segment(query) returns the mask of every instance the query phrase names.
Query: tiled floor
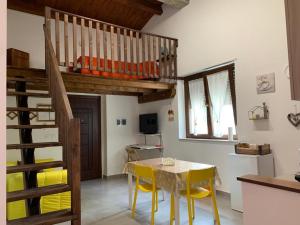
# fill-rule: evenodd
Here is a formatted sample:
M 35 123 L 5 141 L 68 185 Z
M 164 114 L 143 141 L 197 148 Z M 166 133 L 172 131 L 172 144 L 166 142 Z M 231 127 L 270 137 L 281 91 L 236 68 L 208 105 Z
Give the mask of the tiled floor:
M 128 197 L 127 180 L 123 178 L 117 178 L 119 179 L 107 180 L 96 180 L 84 182 L 82 184 L 82 225 L 140 225 L 149 224 L 150 219 L 151 201 L 151 194 L 145 194 L 141 193 L 138 198 L 136 218 L 135 220 L 131 218 L 130 212 L 128 209 Z M 231 210 L 230 205 L 230 201 L 228 197 L 218 196 L 218 204 L 222 225 L 242 225 L 242 214 Z M 212 212 L 209 199 L 196 203 L 196 217 L 194 223 L 196 225 L 212 225 L 213 221 Z M 158 211 L 155 215 L 155 225 L 169 225 L 169 197 L 167 192 L 167 198 L 165 201 L 160 201 Z M 187 208 L 185 199 L 182 199 L 180 208 L 181 216 L 181 225 L 188 225 Z M 162 199 L 161 194 L 160 195 L 160 199 Z

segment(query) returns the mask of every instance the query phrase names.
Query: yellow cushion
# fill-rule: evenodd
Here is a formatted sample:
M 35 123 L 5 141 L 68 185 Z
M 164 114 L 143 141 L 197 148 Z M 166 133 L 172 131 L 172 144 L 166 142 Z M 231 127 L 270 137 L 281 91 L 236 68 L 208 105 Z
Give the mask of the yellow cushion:
M 11 166 L 16 166 L 17 165 L 17 161 L 7 161 L 6 164 L 8 167 Z
M 7 203 L 7 219 L 10 220 L 22 218 L 26 217 L 26 205 L 25 200 L 21 200 L 19 201 L 18 201 Z M 14 173 L 10 174 L 7 174 L 6 179 L 6 186 L 7 192 L 10 192 L 24 190 L 23 178 L 23 174 L 21 173 Z M 17 165 L 17 162 L 14 163 L 8 163 L 8 166 L 13 166 Z
M 41 197 L 40 202 L 41 214 L 46 213 L 71 208 L 71 193 L 69 192 L 64 192 L 62 193 L 44 196 Z M 38 173 L 37 175 L 38 183 L 38 187 L 42 187 L 51 185 L 60 184 L 67 184 L 67 170 L 57 170 L 59 171 L 54 171 Z
M 25 200 L 21 200 L 19 201 L 18 201 L 7 203 L 7 218 L 8 220 L 12 220 L 26 217 L 26 204 Z M 23 175 L 23 173 L 15 173 L 11 174 L 7 174 L 6 180 L 7 192 L 10 192 L 24 190 Z M 61 209 L 70 208 L 70 193 L 66 192 L 55 197 L 56 200 L 60 198 L 62 200 L 56 204 L 54 205 L 61 205 Z M 39 163 L 50 162 L 54 160 L 50 158 L 48 159 L 37 159 L 35 163 Z M 8 161 L 6 166 L 17 166 L 19 162 L 15 161 Z M 43 207 L 48 204 L 47 201 L 52 201 L 51 196 L 50 199 L 47 195 L 44 200 L 45 204 L 43 204 Z M 55 170 L 52 168 L 47 169 L 43 170 L 43 172 L 47 172 Z M 49 204 L 49 206 L 53 206 L 53 204 Z M 57 207 L 54 207 L 56 208 L 52 211 L 55 211 Z M 59 179 L 58 182 L 62 182 Z
M 36 159 L 35 162 L 36 163 L 38 164 L 39 163 L 51 162 L 55 160 L 53 158 L 49 158 L 47 159 Z M 53 168 L 47 168 L 49 169 L 44 169 L 43 172 L 52 171 L 56 170 Z

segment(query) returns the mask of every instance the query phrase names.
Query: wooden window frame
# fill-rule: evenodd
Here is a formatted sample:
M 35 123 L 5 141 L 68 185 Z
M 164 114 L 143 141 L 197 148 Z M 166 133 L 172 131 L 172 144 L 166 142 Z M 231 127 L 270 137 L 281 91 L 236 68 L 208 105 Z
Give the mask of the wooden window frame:
M 211 114 L 211 102 L 209 94 L 209 88 L 208 84 L 207 77 L 208 76 L 224 71 L 228 71 L 231 96 L 234 115 L 235 125 L 237 125 L 236 99 L 235 82 L 235 66 L 236 65 L 232 64 L 227 65 L 212 69 L 185 77 L 184 78 L 184 88 L 185 102 L 186 136 L 187 138 L 198 139 L 217 139 L 224 140 L 228 138 L 228 135 L 221 137 L 217 137 L 213 136 L 213 130 Z M 207 108 L 207 116 L 208 134 L 202 135 L 195 135 L 190 133 L 189 109 L 190 105 L 189 82 L 190 81 L 203 78 L 205 93 L 206 102 Z

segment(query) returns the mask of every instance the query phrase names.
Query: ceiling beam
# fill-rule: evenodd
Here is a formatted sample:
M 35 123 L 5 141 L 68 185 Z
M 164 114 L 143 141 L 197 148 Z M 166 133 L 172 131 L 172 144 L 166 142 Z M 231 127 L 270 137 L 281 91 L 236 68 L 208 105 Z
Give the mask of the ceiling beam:
M 175 87 L 169 90 L 166 90 L 152 93 L 148 94 L 143 94 L 145 95 L 138 96 L 138 102 L 139 104 L 151 102 L 163 100 L 167 99 L 174 98 L 176 94 L 176 89 Z
M 162 3 L 156 0 L 114 0 L 114 1 L 124 5 L 136 8 L 137 10 L 141 10 L 154 14 L 161 15 L 163 12 L 162 7 Z

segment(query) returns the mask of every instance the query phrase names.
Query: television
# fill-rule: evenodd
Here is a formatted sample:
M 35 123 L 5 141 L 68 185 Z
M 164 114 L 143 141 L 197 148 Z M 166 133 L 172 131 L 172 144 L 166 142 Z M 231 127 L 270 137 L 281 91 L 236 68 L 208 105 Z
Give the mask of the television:
M 157 113 L 154 113 L 150 114 L 141 114 L 139 117 L 139 125 L 140 133 L 147 134 L 156 134 L 158 131 L 158 117 Z

